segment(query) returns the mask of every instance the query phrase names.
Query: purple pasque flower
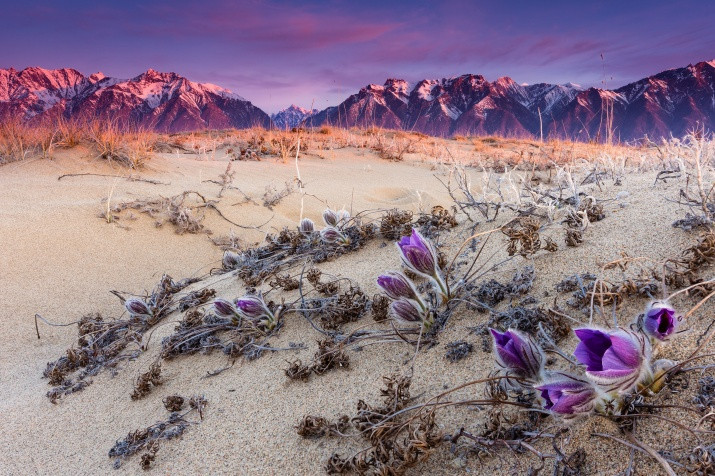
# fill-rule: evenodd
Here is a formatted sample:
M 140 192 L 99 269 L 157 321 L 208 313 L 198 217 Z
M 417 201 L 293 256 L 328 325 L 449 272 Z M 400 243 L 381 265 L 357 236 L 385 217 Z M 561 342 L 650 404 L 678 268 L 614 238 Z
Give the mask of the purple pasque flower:
M 412 299 L 416 301 L 424 308 L 424 304 L 415 287 L 412 281 L 403 274 L 398 272 L 389 271 L 377 278 L 377 284 L 384 290 L 388 297 L 394 300 L 402 298 Z
M 509 329 L 503 333 L 494 329 L 490 329 L 493 339 L 496 363 L 509 373 L 534 381 L 541 380 L 543 376 L 545 362 L 546 360 L 542 349 L 534 342 L 532 338 L 514 329 Z
M 604 331 L 597 329 L 584 328 L 573 330 L 581 342 L 577 346 L 573 354 L 586 368 L 586 375 L 594 382 L 608 392 L 616 391 L 627 392 L 650 373 L 649 363 L 651 354 L 650 342 L 642 334 L 623 329 L 619 329 L 612 331 Z
M 393 319 L 406 324 L 421 323 L 426 329 L 430 327 L 432 323 L 427 317 L 427 312 L 415 300 L 404 298 L 395 299 L 390 305 L 390 314 Z
M 556 372 L 551 374 L 550 379 L 534 387 L 539 393 L 545 409 L 561 415 L 566 418 L 572 418 L 578 415 L 588 413 L 594 409 L 599 393 L 592 383 L 585 379 L 582 379 L 566 373 Z
M 645 333 L 654 338 L 660 341 L 664 341 L 669 339 L 671 335 L 675 332 L 683 316 L 678 315 L 675 309 L 666 302 L 662 301 L 655 301 L 647 308 L 643 318 L 642 327 Z
M 327 243 L 338 243 L 342 245 L 346 245 L 350 243 L 350 239 L 339 230 L 333 226 L 328 226 L 320 231 L 320 235 L 322 240 Z
M 238 309 L 234 304 L 227 300 L 218 298 L 213 303 L 213 304 L 216 315 L 223 318 L 227 318 L 234 319 L 239 317 Z
M 126 309 L 130 315 L 137 317 L 150 317 L 154 314 L 152 310 L 147 303 L 140 299 L 134 298 L 130 298 L 132 299 L 127 299 L 124 303 Z
M 431 243 L 427 240 L 415 229 L 413 229 L 411 235 L 403 237 L 396 243 L 404 265 L 411 270 L 416 273 L 426 277 L 434 277 L 438 270 L 438 258 L 435 250 Z
M 277 323 L 274 315 L 268 307 L 262 297 L 258 295 L 248 295 L 243 297 L 236 299 L 235 304 L 238 314 L 244 318 L 255 323 L 260 323 L 266 327 L 269 330 L 273 329 Z
M 304 234 L 310 234 L 315 230 L 315 226 L 314 221 L 308 218 L 303 218 L 300 222 L 299 227 L 299 231 Z
M 335 227 L 338 224 L 339 218 L 338 214 L 330 208 L 326 208 L 322 215 L 324 221 L 327 226 Z
M 442 276 L 438 263 L 438 256 L 434 246 L 415 229 L 413 229 L 411 235 L 402 237 L 396 244 L 401 256 L 402 261 L 404 266 L 417 274 L 431 279 L 437 286 L 440 292 L 445 299 L 450 295 Z

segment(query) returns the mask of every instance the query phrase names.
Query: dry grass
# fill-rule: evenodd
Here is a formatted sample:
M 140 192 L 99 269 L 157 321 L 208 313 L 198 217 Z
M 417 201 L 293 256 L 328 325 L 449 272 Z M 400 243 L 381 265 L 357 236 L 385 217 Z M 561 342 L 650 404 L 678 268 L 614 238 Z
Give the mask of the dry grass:
M 477 137 L 457 136 L 451 139 L 441 139 L 414 132 L 387 130 L 374 127 L 365 129 L 344 129 L 327 126 L 312 129 L 268 130 L 258 127 L 242 130 L 214 130 L 169 134 L 122 128 L 112 122 L 90 121 L 84 123 L 60 119 L 55 122 L 32 126 L 19 121 L 0 123 L 0 164 L 32 158 L 51 158 L 57 149 L 87 145 L 97 157 L 131 168 L 139 168 L 156 153 L 191 154 L 202 160 L 214 160 L 227 157 L 231 160 L 251 160 L 278 159 L 285 163 L 307 155 L 328 158 L 337 150 L 351 148 L 371 151 L 383 159 L 396 161 L 413 160 L 448 169 L 457 165 L 503 172 L 514 169 L 534 172 L 562 167 L 591 167 L 596 175 L 622 176 L 626 169 L 645 170 L 669 169 L 678 170 L 684 167 L 682 157 L 699 144 L 701 155 L 712 155 L 713 142 L 702 133 L 658 144 L 650 143 L 635 146 L 615 143 L 583 143 L 553 139 L 542 142 L 532 139 L 503 138 L 495 136 Z

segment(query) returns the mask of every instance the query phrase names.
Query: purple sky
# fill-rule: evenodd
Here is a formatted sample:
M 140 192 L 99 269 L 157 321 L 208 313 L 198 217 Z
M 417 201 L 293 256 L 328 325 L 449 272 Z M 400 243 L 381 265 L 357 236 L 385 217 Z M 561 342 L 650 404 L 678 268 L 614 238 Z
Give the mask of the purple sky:
M 234 2 L 221 0 L 123 1 L 105 2 L 97 0 L 40 1 L 0 1 L 0 67 L 73 67 L 86 74 L 101 71 L 110 76 L 129 78 L 151 68 L 178 73 L 196 81 L 216 83 L 239 93 L 270 114 L 293 103 L 306 107 L 322 108 L 336 104 L 368 83 L 382 84 L 387 77 L 400 77 L 412 81 L 470 73 L 483 74 L 489 81 L 505 75 L 520 83 L 551 82 L 601 86 L 605 77 L 606 87 L 617 87 L 663 70 L 715 58 L 715 0 L 526 1 L 323 1 L 285 1 L 253 0 Z

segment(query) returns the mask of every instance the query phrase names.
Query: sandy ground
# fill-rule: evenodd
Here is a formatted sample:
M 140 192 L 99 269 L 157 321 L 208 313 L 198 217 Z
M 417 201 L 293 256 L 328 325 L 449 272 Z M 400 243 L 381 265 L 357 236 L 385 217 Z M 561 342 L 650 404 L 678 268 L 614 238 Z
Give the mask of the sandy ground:
M 171 184 L 159 185 L 98 176 L 58 177 L 70 173 L 127 174 L 126 170 L 87 157 L 83 151 L 61 151 L 54 160 L 34 160 L 0 167 L 0 417 L 0 474 L 142 474 L 136 455 L 115 471 L 107 454 L 115 440 L 167 417 L 161 401 L 167 394 L 204 395 L 209 402 L 202 423 L 189 428 L 181 439 L 163 443 L 151 472 L 155 474 L 320 474 L 324 462 L 334 450 L 346 455 L 365 447 L 363 441 L 334 439 L 302 440 L 293 427 L 307 413 L 333 418 L 353 412 L 358 399 L 378 402 L 382 375 L 406 371 L 413 352 L 405 343 L 366 347 L 362 352 L 350 351 L 351 370 L 336 370 L 305 382 L 288 380 L 283 373 L 287 359 L 311 360 L 318 335 L 295 313 L 271 344 L 280 348 L 297 341 L 307 345 L 307 350 L 269 354 L 255 361 L 238 360 L 232 368 L 210 379 L 207 372 L 226 366 L 227 358 L 219 353 L 181 357 L 162 365 L 165 383 L 139 402 L 129 398 L 135 378 L 149 367 L 159 350 L 161 338 L 170 334 L 181 315 L 174 315 L 160 324 L 140 359 L 121 364 L 115 376 L 103 371 L 88 388 L 52 404 L 44 395 L 50 388 L 42 375 L 46 363 L 59 357 L 76 341 L 76 326 L 56 327 L 40 326 L 41 340 L 35 335 L 34 313 L 56 323 L 71 323 L 90 311 L 117 318 L 124 311 L 111 289 L 140 294 L 151 289 L 165 271 L 176 279 L 201 275 L 220 265 L 222 252 L 203 234 L 176 235 L 169 224 L 156 228 L 151 218 L 141 215 L 109 224 L 99 216 L 108 195 L 115 202 L 195 190 L 213 199 L 220 187 L 204 180 L 217 180 L 228 164 L 223 160 L 196 160 L 193 156 L 157 155 L 139 175 Z M 556 254 L 540 253 L 528 260 L 518 257 L 501 267 L 496 277 L 506 277 L 529 262 L 537 269 L 536 287 L 530 294 L 551 303 L 555 284 L 568 274 L 598 271 L 597 265 L 618 258 L 621 251 L 659 261 L 694 243 L 695 237 L 669 225 L 684 212 L 665 199 L 677 197 L 677 183 L 652 185 L 655 172 L 625 175 L 622 185 L 584 186 L 584 190 L 603 200 L 608 218 L 591 226 L 579 248 L 565 248 L 559 226 L 552 232 L 561 249 Z M 300 173 L 306 190 L 302 213 L 318 222 L 324 205 L 356 211 L 395 207 L 417 211 L 453 203 L 435 176 L 445 177 L 446 168 L 428 161 L 386 162 L 358 149 L 343 149 L 324 159 L 309 157 L 300 161 Z M 470 334 L 466 328 L 485 322 L 487 315 L 463 310 L 454 315 L 435 347 L 418 353 L 411 394 L 429 397 L 467 381 L 486 376 L 492 368 L 492 355 L 481 351 L 481 337 Z M 618 433 L 613 424 L 595 419 L 573 425 L 565 450 L 583 447 L 589 456 L 583 474 L 616 474 L 628 467 L 629 449 L 609 441 L 589 436 L 592 431 Z M 319 266 L 325 273 L 354 279 L 370 296 L 378 291 L 374 279 L 383 271 L 400 267 L 393 244 L 377 238 L 362 250 Z M 539 467 L 538 458 L 512 457 L 507 449 L 484 459 L 455 457 L 444 444 L 428 462 L 410 474 L 524 474 L 529 466 Z M 220 210 L 231 220 L 248 227 L 271 221 L 263 230 L 295 225 L 301 216 L 301 195 L 294 193 L 270 210 L 259 204 L 236 204 L 243 201 L 240 192 L 229 189 L 219 203 Z M 279 188 L 296 176 L 295 164 L 271 161 L 234 163 L 235 187 L 259 201 L 269 183 Z M 712 321 L 712 306 L 706 304 L 690 320 L 691 331 L 665 352 L 667 357 L 676 360 L 694 350 L 695 340 Z M 660 448 L 667 437 L 674 452 L 693 444 L 682 432 L 651 420 L 637 433 L 645 441 Z M 462 426 L 479 432 L 484 412 L 473 409 L 447 410 L 438 417 L 440 427 L 449 434 Z M 216 237 L 233 231 L 248 243 L 262 240 L 262 232 L 237 229 L 209 211 L 205 223 Z M 200 285 L 215 288 L 219 296 L 235 299 L 245 288 L 236 277 L 212 276 Z M 475 352 L 455 364 L 444 359 L 445 344 L 459 339 L 474 343 Z M 624 324 L 640 311 L 647 301 L 635 298 L 618 310 Z M 659 474 L 659 466 L 637 454 L 635 458 L 637 474 Z M 461 225 L 445 241 L 448 256 L 469 233 Z M 477 386 L 456 393 L 455 398 L 473 398 L 483 392 Z M 504 258 L 504 236 L 497 235 L 494 244 Z M 688 308 L 696 301 L 683 299 L 674 302 Z M 476 231 L 488 230 L 496 224 L 480 224 Z M 573 349 L 573 339 L 564 342 L 565 349 Z M 629 197 L 616 200 L 617 193 L 625 191 Z M 371 323 L 369 315 L 359 325 Z

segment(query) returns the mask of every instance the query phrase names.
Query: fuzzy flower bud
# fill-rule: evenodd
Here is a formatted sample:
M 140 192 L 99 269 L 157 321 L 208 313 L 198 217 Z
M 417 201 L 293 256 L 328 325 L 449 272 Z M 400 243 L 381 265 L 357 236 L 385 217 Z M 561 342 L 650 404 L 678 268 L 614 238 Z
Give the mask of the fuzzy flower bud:
M 664 341 L 669 339 L 671 335 L 675 332 L 680 322 L 684 318 L 676 313 L 675 309 L 666 302 L 656 301 L 647 308 L 643 318 L 642 327 L 645 333 L 651 337 L 660 341 Z
M 238 317 L 238 311 L 235 305 L 229 301 L 222 299 L 216 299 L 213 303 L 214 309 L 217 316 L 224 318 L 228 318 L 233 319 Z
M 327 243 L 338 243 L 342 245 L 345 245 L 349 243 L 350 239 L 339 230 L 333 226 L 329 226 L 320 231 L 320 235 L 322 240 Z
M 400 298 L 393 301 L 390 306 L 390 314 L 392 318 L 399 322 L 407 324 L 420 323 L 427 328 L 432 324 L 428 322 L 426 313 L 416 301 L 405 298 Z
M 153 315 L 153 311 L 151 309 L 143 300 L 133 298 L 131 299 L 127 299 L 124 304 L 126 309 L 132 316 L 143 317 L 149 317 Z
M 412 281 L 403 274 L 398 272 L 394 272 L 390 271 L 378 277 L 377 284 L 384 290 L 388 297 L 394 300 L 402 298 L 406 298 L 421 301 L 418 297 L 417 291 Z
M 552 374 L 550 379 L 534 388 L 538 391 L 543 403 L 545 409 L 561 415 L 565 418 L 572 418 L 580 414 L 585 414 L 591 412 L 594 408 L 599 394 L 596 388 L 588 381 L 566 373 L 557 372 Z
M 578 361 L 586 366 L 586 375 L 605 391 L 610 392 L 615 391 L 626 392 L 632 389 L 643 379 L 650 375 L 650 365 L 651 349 L 650 344 L 643 334 L 633 332 L 623 329 L 612 331 L 603 331 L 596 329 L 583 328 L 573 331 L 581 341 L 575 349 L 574 354 Z
M 510 329 L 503 333 L 494 329 L 490 329 L 493 339 L 495 357 L 497 364 L 509 373 L 533 381 L 537 381 L 542 379 L 546 359 L 542 350 L 536 342 L 530 337 L 516 330 Z
M 299 227 L 299 231 L 304 234 L 308 234 L 312 233 L 315 229 L 315 225 L 313 221 L 311 219 L 307 218 L 303 218 L 300 222 Z
M 324 221 L 327 226 L 332 227 L 337 226 L 339 219 L 338 214 L 334 211 L 329 208 L 324 210 L 322 216 Z
M 437 272 L 437 264 L 438 260 L 436 252 L 431 243 L 427 240 L 414 228 L 410 236 L 404 236 L 397 244 L 403 263 L 406 267 L 416 273 L 426 277 L 433 277 Z
M 257 295 L 248 295 L 235 300 L 235 305 L 240 316 L 255 323 L 260 323 L 266 327 L 269 330 L 273 329 L 277 323 L 274 315 L 268 307 L 262 297 Z

